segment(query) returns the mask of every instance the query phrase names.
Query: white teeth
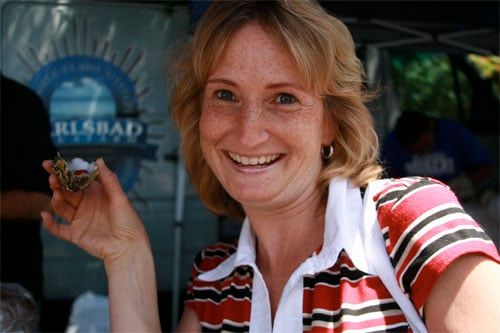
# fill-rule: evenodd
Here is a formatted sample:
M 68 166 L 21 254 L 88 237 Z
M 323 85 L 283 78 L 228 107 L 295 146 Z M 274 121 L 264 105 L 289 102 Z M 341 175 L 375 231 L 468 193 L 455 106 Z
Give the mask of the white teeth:
M 279 156 L 279 154 L 275 154 L 265 155 L 257 157 L 248 157 L 229 152 L 229 155 L 232 160 L 239 163 L 243 165 L 250 165 L 254 166 L 259 165 L 263 165 L 268 164 L 276 160 Z

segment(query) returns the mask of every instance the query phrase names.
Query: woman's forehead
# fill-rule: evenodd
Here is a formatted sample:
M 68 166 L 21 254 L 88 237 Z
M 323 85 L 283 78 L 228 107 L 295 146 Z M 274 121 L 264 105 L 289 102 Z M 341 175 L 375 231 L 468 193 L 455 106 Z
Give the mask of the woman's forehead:
M 216 75 L 223 75 L 234 76 L 238 74 L 245 74 L 248 76 L 260 75 L 264 78 L 277 80 L 294 81 L 305 87 L 304 80 L 299 68 L 290 53 L 286 48 L 284 43 L 278 41 L 278 37 L 273 34 L 256 22 L 251 22 L 246 24 L 233 33 L 220 53 L 218 59 L 214 59 L 212 66 L 209 72 L 209 77 Z

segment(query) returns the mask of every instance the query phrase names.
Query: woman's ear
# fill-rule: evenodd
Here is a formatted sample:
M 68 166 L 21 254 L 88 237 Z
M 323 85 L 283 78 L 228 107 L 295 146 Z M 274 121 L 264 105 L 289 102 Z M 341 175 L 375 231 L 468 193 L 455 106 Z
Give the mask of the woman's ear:
M 323 127 L 322 144 L 326 146 L 332 144 L 336 137 L 337 131 L 337 122 L 333 115 L 329 110 L 325 108 L 323 123 Z

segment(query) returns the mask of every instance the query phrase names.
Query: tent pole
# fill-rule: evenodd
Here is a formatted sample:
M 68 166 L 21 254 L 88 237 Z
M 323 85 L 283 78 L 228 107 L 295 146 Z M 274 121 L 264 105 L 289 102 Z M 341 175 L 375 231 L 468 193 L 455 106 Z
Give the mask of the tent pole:
M 176 190 L 174 218 L 174 240 L 173 263 L 172 292 L 172 302 L 171 325 L 171 331 L 174 332 L 177 325 L 179 301 L 179 282 L 180 268 L 182 244 L 182 235 L 183 221 L 186 180 L 185 182 L 186 175 L 182 161 L 180 150 L 179 149 L 177 163 L 177 171 Z

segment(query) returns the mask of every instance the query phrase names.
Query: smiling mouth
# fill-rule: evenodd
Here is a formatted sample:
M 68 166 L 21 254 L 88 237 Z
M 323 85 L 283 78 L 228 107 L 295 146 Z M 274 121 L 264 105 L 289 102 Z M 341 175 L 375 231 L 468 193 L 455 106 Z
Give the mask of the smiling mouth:
M 271 164 L 277 161 L 281 156 L 281 154 L 272 154 L 257 156 L 250 157 L 237 154 L 228 151 L 228 155 L 232 161 L 240 165 L 245 166 L 266 166 Z

